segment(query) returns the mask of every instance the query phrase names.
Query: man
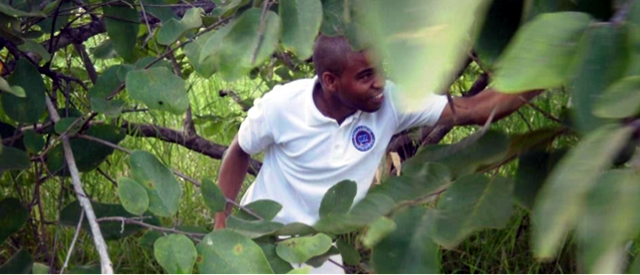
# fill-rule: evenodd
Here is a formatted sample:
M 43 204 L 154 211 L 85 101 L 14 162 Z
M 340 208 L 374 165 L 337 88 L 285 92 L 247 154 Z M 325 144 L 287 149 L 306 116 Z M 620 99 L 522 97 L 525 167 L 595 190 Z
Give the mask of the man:
M 264 163 L 254 183 L 248 190 L 242 200 L 242 205 L 261 199 L 277 200 L 284 207 L 274 220 L 283 223 L 300 222 L 311 225 L 319 219 L 318 211 L 324 193 L 337 182 L 347 179 L 354 180 L 357 184 L 356 202 L 364 197 L 370 186 L 376 170 L 394 133 L 419 125 L 455 125 L 484 124 L 494 109 L 497 120 L 516 110 L 538 92 L 532 92 L 519 96 L 501 94 L 494 91 L 485 91 L 471 98 L 454 98 L 455 114 L 447 106 L 447 97 L 435 95 L 427 97 L 421 111 L 409 112 L 398 109 L 393 102 L 402 96 L 393 84 L 385 81 L 367 52 L 354 52 L 344 37 L 331 37 L 319 36 L 314 51 L 313 60 L 317 78 L 298 80 L 275 88 L 254 104 L 225 155 L 220 168 L 218 184 L 227 198 L 236 199 L 247 170 L 249 155 L 265 151 Z M 230 208 L 224 213 L 216 213 L 215 228 L 223 228 Z

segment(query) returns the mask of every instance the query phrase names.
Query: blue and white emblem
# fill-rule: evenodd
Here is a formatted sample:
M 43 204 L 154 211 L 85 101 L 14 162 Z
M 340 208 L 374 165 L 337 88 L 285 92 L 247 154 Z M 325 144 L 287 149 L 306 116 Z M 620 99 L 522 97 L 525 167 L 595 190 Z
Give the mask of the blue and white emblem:
M 352 140 L 354 147 L 358 150 L 363 152 L 370 150 L 373 146 L 375 142 L 375 138 L 374 134 L 371 129 L 365 126 L 359 126 L 354 129 L 352 136 Z

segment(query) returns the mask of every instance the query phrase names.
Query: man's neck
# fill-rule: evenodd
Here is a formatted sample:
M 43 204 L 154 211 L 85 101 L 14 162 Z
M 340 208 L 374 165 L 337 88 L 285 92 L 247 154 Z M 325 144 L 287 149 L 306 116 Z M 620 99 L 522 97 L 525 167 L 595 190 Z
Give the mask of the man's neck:
M 346 106 L 335 96 L 329 93 L 324 91 L 320 83 L 316 83 L 313 92 L 313 98 L 315 107 L 319 110 L 321 114 L 325 116 L 336 120 L 339 125 L 349 116 L 355 113 L 357 110 Z

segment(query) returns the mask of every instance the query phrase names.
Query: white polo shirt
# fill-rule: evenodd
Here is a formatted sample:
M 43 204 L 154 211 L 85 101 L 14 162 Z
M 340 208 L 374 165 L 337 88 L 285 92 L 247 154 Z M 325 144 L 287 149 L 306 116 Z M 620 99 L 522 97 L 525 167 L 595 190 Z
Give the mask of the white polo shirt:
M 298 80 L 275 88 L 256 101 L 239 129 L 238 136 L 239 145 L 246 153 L 253 154 L 265 151 L 263 165 L 255 181 L 244 195 L 241 204 L 245 205 L 256 200 L 267 199 L 279 202 L 284 207 L 274 220 L 283 223 L 300 222 L 311 225 L 319 219 L 319 208 L 323 196 L 330 187 L 343 180 L 349 179 L 357 182 L 357 192 L 355 202 L 361 200 L 366 194 L 372 182 L 376 170 L 392 137 L 396 133 L 414 126 L 435 124 L 447 103 L 446 97 L 434 95 L 425 100 L 424 109 L 418 112 L 399 112 L 393 104 L 393 98 L 399 96 L 393 83 L 387 81 L 384 92 L 386 98 L 380 109 L 372 113 L 358 111 L 349 117 L 340 126 L 334 119 L 326 117 L 318 110 L 313 99 L 314 78 Z

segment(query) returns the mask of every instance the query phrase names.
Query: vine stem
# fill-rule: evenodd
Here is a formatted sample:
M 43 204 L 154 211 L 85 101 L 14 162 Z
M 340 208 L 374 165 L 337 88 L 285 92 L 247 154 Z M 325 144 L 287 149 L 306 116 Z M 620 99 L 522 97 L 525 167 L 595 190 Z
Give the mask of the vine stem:
M 79 202 L 85 213 L 90 226 L 96 248 L 99 254 L 101 269 L 101 273 L 106 274 L 113 274 L 113 270 L 112 263 L 109 257 L 106 243 L 103 237 L 98 224 L 96 220 L 96 216 L 91 204 L 84 191 L 81 183 L 78 169 L 71 148 L 68 136 L 65 134 L 61 136 L 64 154 L 72 179 L 72 183 Z M 47 108 L 51 118 L 55 123 L 60 119 L 59 115 L 50 98 L 46 95 L 45 99 Z
M 66 258 L 62 267 L 59 274 L 63 274 L 64 271 L 67 266 L 73 252 L 74 246 L 77 241 L 83 220 L 85 211 L 82 211 L 75 231 L 72 241 L 68 250 Z

